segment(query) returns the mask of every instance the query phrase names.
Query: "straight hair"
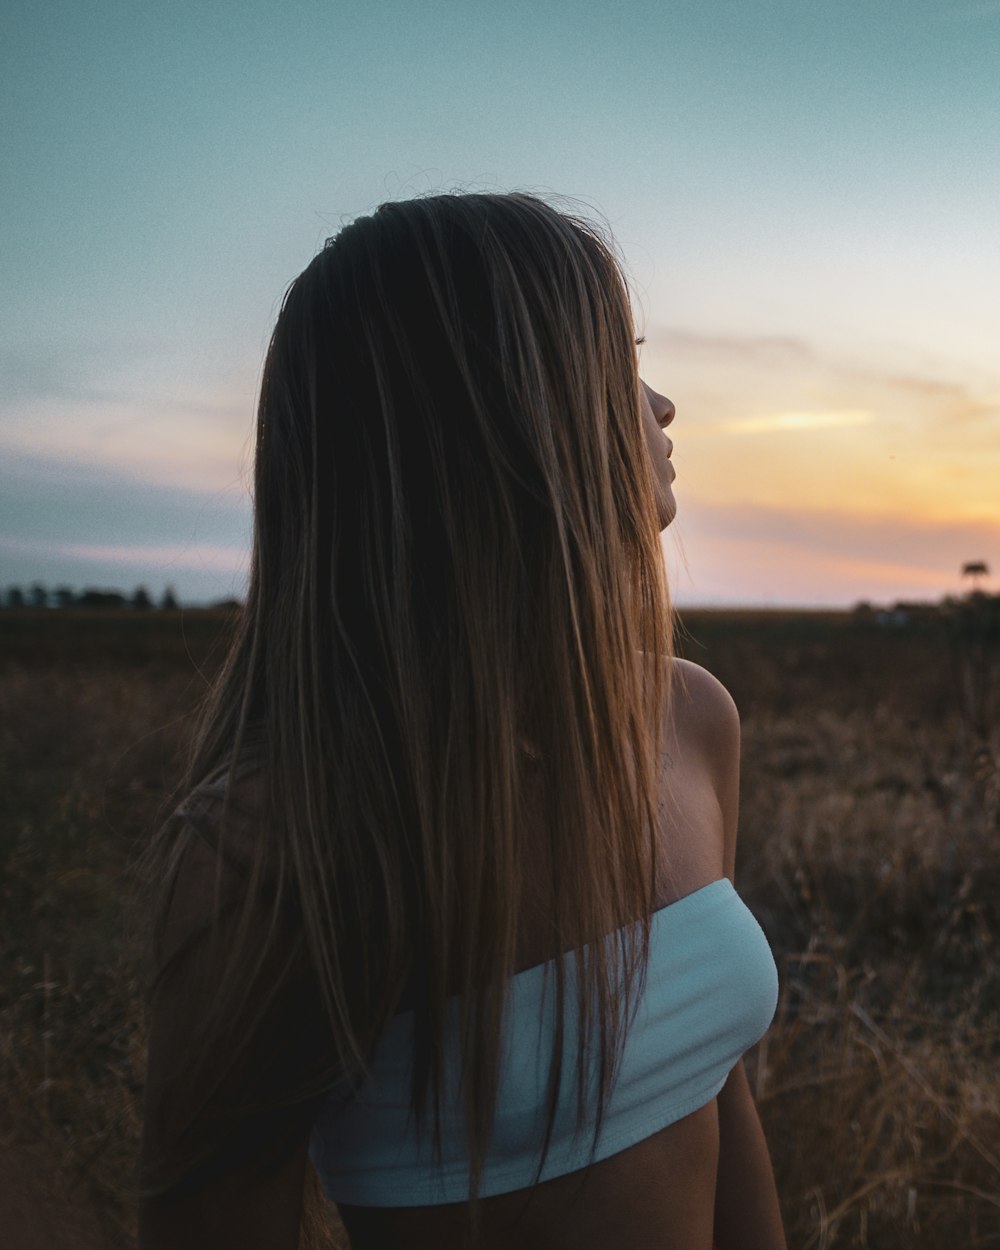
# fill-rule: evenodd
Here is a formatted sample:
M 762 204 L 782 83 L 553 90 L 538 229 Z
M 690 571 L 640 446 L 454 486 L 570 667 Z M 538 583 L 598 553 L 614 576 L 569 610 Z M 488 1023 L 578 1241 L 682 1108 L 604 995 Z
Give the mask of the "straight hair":
M 186 853 L 200 837 L 220 851 L 211 904 L 191 927 L 185 949 L 230 919 L 217 984 L 175 1079 L 203 1091 L 187 1120 L 141 1178 L 140 1196 L 157 1197 L 197 1183 L 222 1134 L 265 1106 L 309 1108 L 339 1081 L 361 1082 L 380 1036 L 410 986 L 416 1002 L 412 1108 L 439 1146 L 448 999 L 460 995 L 458 1030 L 473 1221 L 496 1109 L 504 1003 L 531 890 L 542 890 L 558 1010 L 536 1184 L 548 1150 L 561 1082 L 567 994 L 578 998 L 577 1130 L 592 1120 L 595 1143 L 645 969 L 657 871 L 656 823 L 660 749 L 673 637 L 625 268 L 607 231 L 530 193 L 436 195 L 383 204 L 331 238 L 286 291 L 266 355 L 256 423 L 253 548 L 248 593 L 220 670 L 197 707 L 182 774 L 137 865 L 151 892 L 149 992 L 178 956 L 163 939 Z M 221 1110 L 214 1095 L 259 1037 L 260 1023 L 295 983 L 308 989 L 319 1040 L 294 1089 L 251 1089 Z M 238 824 L 235 780 L 251 771 L 260 784 Z M 528 847 L 524 812 L 540 802 L 544 845 Z M 578 950 L 576 986 L 566 985 L 563 955 Z M 204 799 L 214 782 L 223 786 L 221 813 Z M 541 857 L 551 870 L 540 883 L 527 869 Z

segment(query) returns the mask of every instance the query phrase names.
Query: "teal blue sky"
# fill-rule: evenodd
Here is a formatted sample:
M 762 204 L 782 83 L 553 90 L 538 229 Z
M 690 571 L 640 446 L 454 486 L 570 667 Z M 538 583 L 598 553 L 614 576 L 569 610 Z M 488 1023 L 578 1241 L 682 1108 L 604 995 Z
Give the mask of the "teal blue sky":
M 676 401 L 677 523 L 665 546 L 680 602 L 839 603 L 954 591 L 963 559 L 1000 560 L 1000 198 L 1000 2 L 632 3 L 194 3 L 40 3 L 7 13 L 0 48 L 0 154 L 5 206 L 0 226 L 0 582 L 160 588 L 169 581 L 187 602 L 243 593 L 250 525 L 249 448 L 261 356 L 284 288 L 330 233 L 383 200 L 431 191 L 523 189 L 573 197 L 610 225 L 626 257 L 645 334 L 644 376 Z

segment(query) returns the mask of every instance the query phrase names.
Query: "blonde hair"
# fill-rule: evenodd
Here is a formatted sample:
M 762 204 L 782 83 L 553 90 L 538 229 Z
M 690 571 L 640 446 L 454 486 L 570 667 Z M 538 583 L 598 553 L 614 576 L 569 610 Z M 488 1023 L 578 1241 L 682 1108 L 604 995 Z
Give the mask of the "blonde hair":
M 558 1097 L 564 994 L 562 951 L 588 947 L 578 964 L 581 1057 L 576 1076 L 580 1119 L 595 1048 L 600 1079 L 595 1137 L 645 963 L 654 896 L 657 777 L 672 625 L 642 410 L 629 291 L 613 244 L 599 228 L 528 193 L 437 195 L 384 204 L 332 237 L 286 292 L 265 360 L 256 431 L 253 555 L 247 601 L 221 670 L 202 703 L 183 774 L 144 863 L 159 894 L 153 932 L 161 936 L 184 850 L 197 835 L 198 789 L 251 763 L 263 785 L 233 906 L 240 922 L 194 1052 L 218 1080 L 248 1037 L 295 967 L 307 970 L 324 1027 L 324 1059 L 282 1103 L 312 1099 L 345 1074 L 358 1081 L 407 984 L 416 990 L 413 1104 L 438 1130 L 446 998 L 461 994 L 460 1030 L 473 1211 L 495 1111 L 504 986 L 513 973 L 525 903 L 525 801 L 533 775 L 544 806 L 544 854 L 552 869 L 546 891 L 559 1006 L 544 1157 Z M 145 1193 L 164 1193 L 212 1149 L 211 1098 L 206 1098 L 176 1154 L 147 1175 Z M 215 843 L 224 849 L 234 791 L 228 787 Z M 278 950 L 281 976 L 258 975 Z M 154 942 L 154 981 L 165 966 Z

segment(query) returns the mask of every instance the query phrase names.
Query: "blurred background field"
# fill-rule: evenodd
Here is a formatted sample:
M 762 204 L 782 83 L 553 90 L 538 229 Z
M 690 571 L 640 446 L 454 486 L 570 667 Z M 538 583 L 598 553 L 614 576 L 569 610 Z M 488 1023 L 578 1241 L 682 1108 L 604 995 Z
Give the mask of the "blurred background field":
M 734 694 L 743 722 L 741 831 L 736 883 L 773 942 L 782 994 L 774 1026 L 747 1063 L 775 1163 L 790 1248 L 1000 1247 L 1000 628 L 993 601 L 972 595 L 941 616 L 892 623 L 847 613 L 683 612 L 680 652 L 716 673 Z M 141 1118 L 144 1026 L 135 940 L 125 919 L 131 883 L 126 867 L 177 773 L 189 709 L 215 671 L 233 612 L 0 611 L 0 1195 L 0 1227 L 11 1250 L 130 1246 L 134 1241 L 133 1170 Z

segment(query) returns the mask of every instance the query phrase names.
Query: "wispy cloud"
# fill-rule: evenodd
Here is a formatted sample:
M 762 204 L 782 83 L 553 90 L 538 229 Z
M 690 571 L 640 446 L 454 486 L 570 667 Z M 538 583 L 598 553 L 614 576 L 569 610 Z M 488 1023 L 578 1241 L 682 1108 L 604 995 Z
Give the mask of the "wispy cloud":
M 177 586 L 182 602 L 209 601 L 244 592 L 252 539 L 252 514 L 248 497 L 242 489 L 202 490 L 163 486 L 110 465 L 84 462 L 68 456 L 46 456 L 10 451 L 0 457 L 0 583 L 27 585 L 37 580 L 44 584 L 126 589 L 143 584 L 156 593 L 164 583 Z
M 681 508 L 716 509 L 738 498 L 758 507 L 788 509 L 776 522 L 773 552 L 760 546 L 747 565 L 770 566 L 788 559 L 790 537 L 781 537 L 786 528 L 801 534 L 820 509 L 833 546 L 847 540 L 852 516 L 876 517 L 849 557 L 860 562 L 865 543 L 895 535 L 901 557 L 887 540 L 880 561 L 916 568 L 922 561 L 911 527 L 894 530 L 886 523 L 897 517 L 925 523 L 924 539 L 933 545 L 954 520 L 992 524 L 1000 520 L 1000 374 L 982 370 L 974 379 L 935 365 L 916 347 L 910 355 L 898 349 L 882 366 L 875 354 L 849 356 L 794 336 L 707 335 L 675 328 L 659 333 L 650 326 L 643 373 L 647 380 L 674 400 L 678 414 L 670 430 L 678 476 L 675 491 Z M 733 521 L 724 541 L 732 545 L 744 541 L 748 519 L 750 512 Z M 966 558 L 955 544 L 948 559 Z
M 123 533 L 136 548 L 209 546 L 239 549 L 249 544 L 251 511 L 249 498 L 240 486 L 218 490 L 202 490 L 151 483 L 141 472 L 132 474 L 115 467 L 85 462 L 67 456 L 53 457 L 8 450 L 0 460 L 0 531 L 13 551 L 12 543 L 29 544 L 38 552 L 61 550 L 69 544 L 88 542 L 96 548 L 121 548 Z
M 117 402 L 120 397 L 119 387 L 106 382 L 156 354 L 141 345 L 90 341 L 47 341 L 0 347 L 0 377 L 3 381 L 3 396 L 5 403 L 59 400 L 68 400 L 82 404 Z
M 737 603 L 797 603 L 803 605 L 846 605 L 865 598 L 880 602 L 907 598 L 937 599 L 946 593 L 961 593 L 960 568 L 967 560 L 984 559 L 997 575 L 1000 571 L 1000 521 L 933 523 L 901 516 L 867 514 L 833 509 L 811 510 L 762 506 L 750 503 L 723 505 L 692 502 L 682 509 L 666 537 L 666 554 L 677 601 L 682 604 Z M 685 558 L 681 564 L 672 558 L 671 546 L 681 539 Z
M 162 544 L 139 544 L 135 545 L 61 542 L 56 543 L 0 537 L 0 552 L 12 555 L 50 559 L 61 558 L 75 561 L 127 566 L 141 564 L 160 569 L 167 567 L 229 573 L 245 570 L 248 562 L 248 551 L 232 547 L 202 543 L 184 545 Z
M 47 406 L 69 404 L 87 407 L 98 405 L 109 410 L 128 409 L 134 411 L 149 407 L 205 417 L 224 419 L 233 415 L 233 397 L 198 394 L 178 387 L 174 381 L 166 385 L 159 375 L 170 370 L 162 352 L 139 344 L 74 342 L 0 347 L 0 375 L 5 424 L 10 425 L 18 412 L 44 413 Z
M 149 483 L 183 489 L 219 489 L 246 478 L 251 456 L 251 422 L 247 415 L 238 411 L 238 405 L 163 396 L 127 402 L 122 394 L 115 399 L 83 411 L 77 399 L 37 401 L 5 414 L 0 425 L 0 459 L 9 464 L 16 459 L 32 458 L 37 462 L 53 457 L 61 463 L 70 461 Z
M 736 419 L 720 423 L 718 428 L 726 433 L 749 434 L 780 431 L 805 431 L 863 426 L 871 423 L 874 418 L 871 412 L 864 410 L 845 410 L 841 411 L 785 412 Z
M 49 458 L 120 470 L 128 477 L 181 488 L 221 488 L 245 474 L 252 423 L 252 381 L 201 381 L 188 367 L 180 369 L 169 351 L 140 341 L 95 340 L 22 341 L 0 346 L 0 459 L 8 465 L 19 457 Z
M 667 354 L 676 353 L 696 353 L 702 355 L 763 362 L 777 359 L 813 360 L 816 354 L 813 348 L 805 341 L 792 336 L 716 335 L 677 327 L 659 329 L 654 327 L 647 332 L 647 339 L 653 348 Z
M 906 400 L 932 406 L 935 411 L 947 413 L 949 419 L 966 425 L 989 419 L 1000 419 L 1000 398 L 993 396 L 983 396 L 965 384 L 935 379 L 891 374 L 871 374 L 867 377 L 873 382 L 895 392 Z
M 950 577 L 966 559 L 984 559 L 1000 571 L 1000 520 L 959 520 L 948 522 L 881 513 L 823 508 L 811 509 L 770 507 L 749 503 L 725 505 L 692 503 L 685 518 L 685 530 L 728 542 L 745 541 L 777 542 L 788 548 L 813 553 L 825 552 L 854 564 L 865 561 L 913 569 L 935 569 Z
M 786 384 L 790 387 L 822 387 L 845 394 L 873 390 L 947 406 L 956 415 L 970 417 L 999 415 L 1000 397 L 969 383 L 968 379 L 875 367 L 851 359 L 795 336 L 739 335 L 713 335 L 676 327 L 659 329 L 653 326 L 647 331 L 648 351 L 668 375 L 689 365 L 694 371 L 705 367 L 725 372 L 727 384 L 740 377 Z M 1000 383 L 1000 372 L 994 378 L 993 392 Z

